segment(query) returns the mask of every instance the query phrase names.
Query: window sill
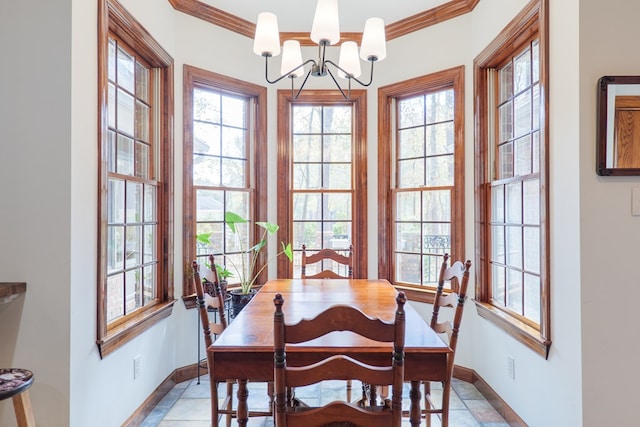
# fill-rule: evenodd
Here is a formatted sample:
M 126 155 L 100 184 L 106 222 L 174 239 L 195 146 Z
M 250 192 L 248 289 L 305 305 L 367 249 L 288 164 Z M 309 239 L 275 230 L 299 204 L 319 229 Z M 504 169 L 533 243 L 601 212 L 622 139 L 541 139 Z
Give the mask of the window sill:
M 146 311 L 113 329 L 108 331 L 106 336 L 96 341 L 100 352 L 100 357 L 103 358 L 133 339 L 160 321 L 170 316 L 172 311 L 175 300 L 169 302 L 158 304 Z
M 478 314 L 482 317 L 496 325 L 500 329 L 504 330 L 507 334 L 545 358 L 548 359 L 549 350 L 551 345 L 551 341 L 542 338 L 539 331 L 524 323 L 508 315 L 490 304 L 481 302 L 474 300 Z
M 404 292 L 408 300 L 413 301 L 425 303 L 433 304 L 435 297 L 435 291 L 428 289 L 418 289 L 411 287 L 399 285 L 395 285 L 396 289 Z

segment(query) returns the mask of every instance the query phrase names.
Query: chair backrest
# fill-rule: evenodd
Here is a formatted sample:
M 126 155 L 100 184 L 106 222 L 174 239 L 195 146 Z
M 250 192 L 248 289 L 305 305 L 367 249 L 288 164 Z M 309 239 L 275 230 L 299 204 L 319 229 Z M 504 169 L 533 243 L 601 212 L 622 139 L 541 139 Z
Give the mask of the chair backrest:
M 465 302 L 471 264 L 468 259 L 464 265 L 461 261 L 457 261 L 448 267 L 449 254 L 444 254 L 444 259 L 441 267 L 437 290 L 434 301 L 432 317 L 430 327 L 437 333 L 447 335 L 449 347 L 455 352 L 457 345 L 458 336 Z M 440 307 L 450 307 L 454 309 L 453 320 L 439 321 Z M 443 291 L 445 281 L 450 281 L 450 291 L 445 295 Z
M 314 254 L 307 255 L 306 250 L 306 245 L 302 245 L 301 270 L 301 278 L 353 278 L 353 245 L 350 245 L 348 251 L 348 255 L 343 255 L 332 249 L 325 248 Z M 312 264 L 324 261 L 329 260 L 342 265 L 345 265 L 347 269 L 347 276 L 343 276 L 330 269 L 326 268 L 322 269 L 319 273 L 308 275 L 306 271 L 308 264 Z
M 218 335 L 226 328 L 227 324 L 226 317 L 224 311 L 224 302 L 222 294 L 220 291 L 218 276 L 215 267 L 213 255 L 209 257 L 211 268 L 205 274 L 205 278 L 213 284 L 215 296 L 205 293 L 203 287 L 199 271 L 199 265 L 194 261 L 192 265 L 194 285 L 196 292 L 196 301 L 197 303 L 206 346 L 207 348 L 212 344 L 213 340 L 211 336 L 212 333 Z M 209 318 L 207 307 L 218 308 L 218 322 L 212 322 Z
M 332 306 L 312 319 L 304 319 L 294 325 L 286 325 L 282 308 L 285 301 L 281 294 L 276 294 L 274 301 L 275 308 L 274 321 L 274 363 L 276 400 L 275 409 L 275 424 L 279 427 L 310 427 L 347 422 L 356 426 L 379 427 L 397 427 L 401 426 L 402 408 L 402 387 L 404 376 L 405 303 L 407 298 L 401 291 L 396 298 L 395 318 L 392 322 L 370 317 L 357 308 L 345 305 Z M 302 343 L 322 336 L 334 331 L 350 331 L 367 338 L 377 341 L 393 343 L 393 350 L 390 350 L 389 366 L 372 366 L 342 354 L 333 355 L 319 362 L 304 366 L 287 367 L 286 348 L 289 344 Z M 287 389 L 314 384 L 326 380 L 356 380 L 372 385 L 392 385 L 391 408 L 368 408 L 346 401 L 334 401 L 324 406 L 315 408 L 295 409 L 287 405 Z

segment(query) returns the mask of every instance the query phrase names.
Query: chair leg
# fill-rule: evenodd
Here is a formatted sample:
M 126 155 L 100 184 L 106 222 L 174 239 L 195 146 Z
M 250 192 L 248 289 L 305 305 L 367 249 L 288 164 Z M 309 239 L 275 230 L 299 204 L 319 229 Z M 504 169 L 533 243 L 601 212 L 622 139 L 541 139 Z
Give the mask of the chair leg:
M 36 425 L 33 413 L 28 389 L 27 390 L 19 394 L 13 396 L 12 399 L 18 427 L 36 427 Z
M 233 382 L 229 381 L 227 381 L 226 386 L 226 393 L 228 401 L 228 402 L 225 409 L 228 411 L 226 417 L 226 425 L 227 427 L 231 427 L 232 418 L 233 416 L 232 412 L 233 406 Z
M 346 400 L 347 402 L 351 402 L 352 392 L 352 380 L 347 380 L 346 389 Z
M 432 409 L 431 400 L 431 391 L 430 382 L 425 380 L 424 385 L 424 401 L 426 412 L 425 414 L 426 426 L 429 427 L 431 426 L 431 416 L 432 414 L 430 410 Z
M 448 427 L 449 405 L 450 398 L 451 380 L 450 376 L 443 384 L 442 407 L 442 427 Z

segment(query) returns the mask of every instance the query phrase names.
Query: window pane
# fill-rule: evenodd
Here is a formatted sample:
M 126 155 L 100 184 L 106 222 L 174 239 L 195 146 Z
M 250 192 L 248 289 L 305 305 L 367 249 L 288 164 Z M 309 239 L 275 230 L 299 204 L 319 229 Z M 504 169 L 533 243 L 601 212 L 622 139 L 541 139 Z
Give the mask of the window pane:
M 351 134 L 347 135 L 328 135 L 324 137 L 323 162 L 351 162 L 352 156 L 352 147 Z M 296 162 L 299 159 L 295 159 Z
M 525 300 L 524 305 L 524 316 L 537 323 L 540 323 L 541 301 L 541 293 L 540 278 L 537 276 L 525 274 L 524 293 Z
M 507 272 L 507 307 L 512 310 L 518 313 L 522 313 L 522 292 L 523 286 L 522 279 L 522 275 L 519 271 L 508 269 Z
M 529 90 L 515 97 L 514 104 L 514 120 L 515 136 L 516 138 L 530 132 L 531 128 L 531 94 Z
M 145 185 L 144 190 L 144 222 L 156 221 L 156 205 L 157 207 L 156 199 L 157 201 L 156 192 L 156 187 L 149 185 Z
M 142 212 L 143 188 L 141 183 L 133 182 L 127 182 L 126 187 L 126 223 L 134 223 L 141 222 L 143 217 Z
M 134 84 L 134 61 L 133 57 L 126 52 L 120 48 L 118 48 L 117 55 L 117 84 L 122 87 L 133 94 L 135 89 Z
M 426 155 L 453 154 L 454 150 L 454 131 L 453 122 L 448 122 L 446 123 L 442 123 L 426 127 Z
M 110 322 L 124 315 L 124 273 L 123 273 L 107 277 L 107 289 L 106 296 L 107 300 L 106 321 Z
M 346 164 L 325 164 L 325 172 L 323 175 L 323 188 L 328 189 L 349 189 L 352 187 L 351 176 L 351 163 Z
M 122 270 L 124 265 L 124 246 L 125 241 L 124 236 L 124 226 L 108 226 L 107 231 L 107 274 L 111 274 Z
M 416 159 L 414 160 L 402 160 L 398 162 L 398 188 L 412 188 L 424 185 L 424 159 Z
M 417 191 L 412 191 L 410 192 L 398 192 L 396 195 L 396 221 L 417 221 L 421 216 L 421 194 Z
M 207 156 L 195 155 L 193 157 L 193 185 L 212 186 L 219 186 L 221 182 L 220 170 L 221 172 L 220 158 Z
M 516 94 L 531 85 L 531 60 L 530 51 L 531 50 L 527 49 L 514 59 L 514 70 L 515 90 Z
M 156 298 L 156 291 L 155 287 L 156 279 L 156 264 L 143 267 L 144 281 L 144 287 L 143 291 L 144 299 L 144 304 L 148 303 Z
M 536 227 L 524 227 L 524 269 L 530 272 L 538 274 L 540 273 L 540 230 Z
M 200 222 L 203 221 L 224 221 L 224 192 L 215 190 L 196 190 L 196 221 Z
M 134 270 L 127 271 L 125 275 L 125 307 L 126 313 L 129 313 L 142 305 L 142 296 L 141 269 L 138 268 Z
M 136 104 L 136 108 L 135 112 L 136 116 L 135 121 L 135 137 L 141 140 L 141 141 L 148 142 L 149 130 L 150 125 L 149 118 L 149 107 L 141 102 L 137 101 Z
M 148 263 L 152 262 L 157 259 L 156 252 L 156 225 L 144 225 L 143 228 L 144 237 L 143 238 L 143 263 Z
M 492 269 L 492 295 L 494 300 L 503 306 L 505 305 L 506 291 L 506 269 L 501 266 L 493 264 Z
M 511 140 L 513 137 L 513 117 L 512 104 L 510 100 L 509 102 L 499 108 L 499 128 L 500 132 L 499 137 L 499 142 L 503 142 Z
M 442 262 L 442 256 L 437 256 L 427 255 L 423 257 L 423 270 L 422 284 L 437 287 L 438 283 L 440 269 Z
M 140 99 L 144 101 L 149 101 L 149 95 L 148 97 L 149 89 L 149 70 L 144 67 L 143 65 L 138 62 L 135 63 L 136 69 L 136 73 L 135 77 L 136 81 L 136 96 Z
M 531 143 L 531 139 L 530 135 L 527 135 L 521 138 L 520 138 L 515 141 L 515 165 L 514 176 L 519 176 L 526 175 L 532 172 L 531 169 L 532 160 Z
M 540 170 L 540 166 L 539 159 L 540 157 L 539 132 L 537 131 L 533 133 L 532 154 L 532 172 L 537 174 Z
M 108 125 L 111 128 L 115 128 L 116 124 L 116 90 L 114 85 L 110 83 L 108 87 L 107 113 Z
M 199 120 L 208 121 L 212 123 L 220 123 L 220 106 L 221 100 L 220 94 L 212 91 L 195 88 L 193 92 L 194 105 L 193 112 L 194 120 Z
M 492 198 L 492 205 L 491 209 L 492 221 L 497 222 L 504 222 L 505 218 L 504 211 L 504 185 L 497 185 L 492 188 L 491 200 Z
M 513 96 L 513 69 L 512 64 L 510 61 L 505 67 L 499 70 L 499 79 L 500 97 L 499 102 L 501 103 L 509 99 Z
M 321 164 L 317 163 L 312 164 L 306 163 L 293 164 L 293 189 L 318 189 L 322 188 L 321 175 Z
M 130 268 L 141 264 L 142 260 L 142 226 L 126 226 L 126 251 L 125 268 Z
M 107 67 L 108 79 L 113 82 L 116 78 L 116 44 L 115 39 L 109 38 L 108 43 L 108 52 Z
M 342 133 L 351 134 L 352 128 L 352 111 L 351 106 L 333 106 L 324 108 L 324 120 L 323 133 Z
M 425 155 L 424 136 L 424 127 L 418 127 L 416 128 L 412 128 L 400 130 L 398 133 L 398 158 L 402 159 L 418 157 L 422 157 Z
M 134 105 L 134 98 L 130 95 L 120 89 L 117 89 L 117 126 L 118 130 L 132 136 L 134 135 L 135 110 Z
M 421 273 L 420 272 L 420 255 L 398 253 L 396 256 L 396 270 L 395 274 L 398 281 L 408 283 L 420 284 Z
M 215 124 L 200 122 L 194 122 L 193 127 L 193 153 L 214 155 L 219 156 L 221 153 L 221 129 L 219 125 Z
M 245 123 L 246 111 L 245 112 L 246 105 L 246 101 L 242 99 L 228 96 L 222 96 L 221 100 L 222 102 L 222 119 L 221 123 L 226 126 L 231 126 L 243 128 L 247 125 Z
M 512 143 L 507 143 L 498 147 L 499 165 L 499 172 L 498 179 L 509 178 L 513 176 L 513 147 Z
M 522 220 L 522 204 L 521 185 L 519 181 L 515 183 L 511 183 L 506 185 L 506 215 L 507 213 L 506 222 L 514 224 L 512 223 L 520 224 Z
M 222 127 L 222 152 L 224 156 L 240 158 L 246 158 L 246 138 L 245 131 L 241 129 Z
M 451 192 L 447 190 L 448 191 L 423 191 L 423 213 L 422 217 L 423 221 L 444 221 L 451 222 Z
M 226 191 L 226 202 L 227 210 L 240 214 L 244 218 L 249 218 L 250 203 L 250 199 L 248 191 Z
M 296 193 L 293 197 L 293 221 L 304 220 L 321 220 L 321 193 Z
M 321 236 L 322 224 L 321 222 L 295 222 L 293 226 L 294 228 L 294 240 L 292 244 L 295 248 L 301 248 L 303 244 L 312 249 L 320 248 L 320 241 L 319 236 Z
M 125 217 L 125 190 L 124 192 L 125 185 L 123 180 L 113 179 L 108 179 L 107 206 L 107 220 L 110 225 L 115 223 L 119 224 L 124 223 Z
M 399 115 L 399 128 L 405 128 L 424 124 L 424 97 L 420 96 L 398 101 Z
M 506 257 L 507 265 L 518 268 L 522 268 L 522 248 L 523 244 L 522 239 L 522 231 L 521 227 L 513 227 L 506 226 Z
M 421 241 L 421 230 L 420 223 L 414 222 L 410 222 L 408 223 L 396 223 L 396 249 L 400 251 L 407 252 L 421 253 L 422 242 Z
M 425 97 L 426 113 L 425 115 L 426 123 L 435 123 L 449 120 L 453 120 L 454 102 L 454 93 L 452 89 L 446 90 L 428 94 Z
M 296 106 L 293 110 L 293 118 L 292 122 L 294 134 L 299 133 L 314 133 L 318 134 L 322 131 L 320 122 L 321 116 L 321 106 Z
M 132 139 L 118 134 L 117 143 L 117 172 L 124 175 L 133 175 L 134 171 L 134 143 Z
M 532 89 L 532 130 L 536 130 L 540 128 L 540 85 L 535 85 Z
M 538 225 L 540 222 L 540 187 L 538 179 L 531 179 L 523 182 L 524 207 L 523 212 L 524 216 L 523 221 L 526 224 Z
M 149 163 L 149 146 L 138 142 L 135 142 L 135 176 L 146 179 L 150 178 L 149 177 L 149 171 L 148 167 Z
M 453 185 L 454 173 L 454 158 L 450 155 L 445 156 L 441 156 L 426 158 L 426 168 L 427 172 L 426 181 L 426 186 L 448 186 Z
M 539 40 L 534 40 L 532 44 L 532 82 L 536 84 L 539 80 L 540 70 L 539 44 Z
M 246 166 L 246 162 L 243 158 L 242 160 L 222 158 L 221 164 L 222 184 L 224 187 L 241 188 L 246 186 L 245 180 L 246 174 L 245 168 Z
M 348 220 L 352 219 L 351 193 L 346 193 L 342 194 L 338 193 L 330 193 L 323 196 L 326 207 L 326 210 L 323 215 L 325 220 L 331 219 Z
M 293 156 L 294 162 L 321 162 L 322 158 L 321 139 L 320 135 L 295 135 L 293 138 Z
M 438 253 L 442 254 L 451 252 L 451 242 L 450 238 L 451 232 L 451 228 L 449 223 L 425 223 L 423 226 L 423 230 L 422 243 L 423 253 Z
M 491 254 L 493 261 L 498 263 L 505 264 L 506 261 L 505 256 L 505 243 L 504 226 L 491 226 L 492 234 L 492 254 Z

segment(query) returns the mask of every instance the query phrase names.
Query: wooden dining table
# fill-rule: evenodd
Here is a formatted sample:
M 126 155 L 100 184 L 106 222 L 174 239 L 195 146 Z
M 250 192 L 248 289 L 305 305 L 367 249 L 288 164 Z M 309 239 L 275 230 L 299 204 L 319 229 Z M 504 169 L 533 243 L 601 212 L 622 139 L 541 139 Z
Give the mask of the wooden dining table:
M 273 299 L 277 292 L 284 297 L 283 311 L 286 323 L 294 323 L 304 318 L 312 318 L 332 305 L 346 304 L 358 307 L 369 316 L 378 317 L 386 321 L 394 321 L 397 290 L 387 280 L 357 279 L 276 279 L 267 282 L 207 350 L 207 354 L 212 384 L 229 380 L 238 380 L 238 398 L 237 421 L 239 426 L 245 426 L 248 420 L 247 381 L 273 381 L 274 364 L 273 323 L 274 306 Z M 419 385 L 422 380 L 449 382 L 447 374 L 447 361 L 452 354 L 449 348 L 410 304 L 406 304 L 405 370 L 404 375 L 405 381 L 411 381 L 411 407 L 409 413 L 411 426 L 419 426 L 421 421 L 420 406 L 421 393 Z M 360 337 L 350 332 L 342 331 L 328 334 L 318 339 L 287 348 L 287 363 L 291 366 L 312 363 L 338 353 L 347 354 L 368 364 L 384 366 L 389 364 L 392 343 L 383 344 Z M 212 420 L 218 420 L 217 388 L 212 385 Z

